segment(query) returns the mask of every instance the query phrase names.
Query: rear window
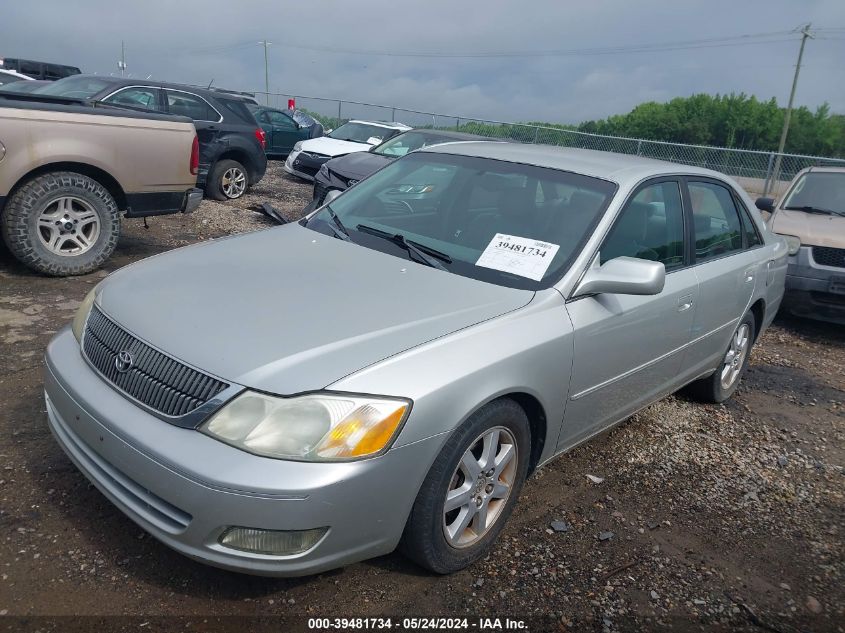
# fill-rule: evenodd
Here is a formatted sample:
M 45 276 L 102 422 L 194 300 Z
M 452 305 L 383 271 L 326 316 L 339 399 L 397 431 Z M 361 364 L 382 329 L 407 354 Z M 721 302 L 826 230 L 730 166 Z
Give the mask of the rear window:
M 245 123 L 250 124 L 255 124 L 256 122 L 255 118 L 248 108 L 246 103 L 240 100 L 217 97 L 218 100 L 226 112 L 232 114 Z
M 44 86 L 37 91 L 40 94 L 73 98 L 90 98 L 99 93 L 111 85 L 109 82 L 90 76 L 73 76 L 56 81 Z

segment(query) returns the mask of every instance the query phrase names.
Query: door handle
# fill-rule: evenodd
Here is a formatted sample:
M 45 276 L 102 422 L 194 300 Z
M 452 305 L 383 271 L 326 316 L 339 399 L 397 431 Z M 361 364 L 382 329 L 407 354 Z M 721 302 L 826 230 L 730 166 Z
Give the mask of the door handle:
M 693 299 L 692 295 L 686 295 L 678 299 L 678 312 L 684 312 L 690 309 L 693 305 Z
M 754 278 L 754 268 L 750 268 L 745 271 L 744 275 L 744 279 L 745 283 L 749 283 L 753 282 Z

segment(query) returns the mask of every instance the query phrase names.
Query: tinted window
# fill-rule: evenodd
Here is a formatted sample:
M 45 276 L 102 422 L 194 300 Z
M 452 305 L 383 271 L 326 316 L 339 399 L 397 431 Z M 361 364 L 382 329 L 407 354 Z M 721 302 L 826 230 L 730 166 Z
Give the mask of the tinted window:
M 397 133 L 397 131 L 379 126 L 354 122 L 349 122 L 340 126 L 331 132 L 328 136 L 332 138 L 362 143 L 366 143 L 370 137 L 374 137 L 383 140 L 391 137 Z
M 244 123 L 251 124 L 251 125 L 256 123 L 255 118 L 248 108 L 246 103 L 243 101 L 226 98 L 218 98 L 218 101 L 225 110 L 234 115 Z M 215 116 L 215 120 L 220 117 Z
M 167 97 L 168 109 L 170 113 L 187 117 L 197 121 L 218 121 L 220 116 L 205 100 L 198 96 L 190 93 L 166 90 Z
M 294 121 L 303 127 L 309 127 L 313 126 L 317 122 L 314 118 L 304 112 L 297 110 L 293 110 L 292 115 Z
M 751 247 L 761 245 L 763 242 L 747 209 L 743 203 L 738 199 L 735 204 L 740 208 L 744 233 L 745 235 L 745 246 L 750 248 Z
M 41 78 L 41 63 L 24 60 L 19 60 L 20 68 L 19 72 L 23 73 L 36 79 Z
M 742 227 L 739 215 L 730 192 L 726 187 L 712 183 L 702 182 L 690 182 L 689 187 L 694 223 L 696 261 L 703 261 L 728 254 L 742 249 Z
M 402 133 L 383 143 L 376 148 L 374 152 L 382 155 L 398 157 L 420 148 L 439 143 L 447 142 L 451 139 L 445 138 L 440 135 L 416 131 Z
M 104 102 L 118 105 L 122 105 L 156 111 L 161 111 L 159 99 L 159 90 L 155 88 L 145 87 L 131 87 L 121 90 L 105 99 Z
M 290 117 L 283 113 L 275 111 L 267 111 L 267 115 L 273 125 L 290 129 L 297 129 L 296 125 Z
M 664 182 L 648 186 L 639 191 L 627 204 L 608 235 L 600 251 L 602 263 L 617 257 L 624 256 L 662 262 L 668 271 L 684 265 L 684 229 L 683 210 L 679 186 L 676 182 Z
M 551 285 L 563 274 L 614 193 L 616 187 L 607 181 L 562 171 L 489 159 L 418 151 L 393 162 L 347 191 L 330 205 L 357 244 L 406 258 L 409 254 L 392 241 L 376 237 L 359 228 L 363 225 L 394 235 L 400 232 L 407 239 L 447 254 L 452 261 L 444 264 L 450 272 L 510 287 L 534 289 Z M 543 267 L 534 278 L 487 265 L 477 264 L 484 251 L 502 241 L 499 234 L 531 241 L 540 248 Z M 331 235 L 333 222 L 325 209 L 308 219 L 306 226 Z M 573 192 L 569 198 L 538 203 L 538 188 L 554 190 L 557 183 Z M 506 259 L 514 258 L 500 253 Z

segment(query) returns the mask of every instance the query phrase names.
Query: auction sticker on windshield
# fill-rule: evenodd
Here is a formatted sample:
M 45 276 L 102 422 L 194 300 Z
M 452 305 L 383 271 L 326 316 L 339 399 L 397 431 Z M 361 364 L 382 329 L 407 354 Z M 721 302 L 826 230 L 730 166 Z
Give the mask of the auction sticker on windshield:
M 510 235 L 497 233 L 487 246 L 477 261 L 475 265 L 514 274 L 537 281 L 542 279 L 559 249 L 559 245 L 544 242 L 537 240 Z

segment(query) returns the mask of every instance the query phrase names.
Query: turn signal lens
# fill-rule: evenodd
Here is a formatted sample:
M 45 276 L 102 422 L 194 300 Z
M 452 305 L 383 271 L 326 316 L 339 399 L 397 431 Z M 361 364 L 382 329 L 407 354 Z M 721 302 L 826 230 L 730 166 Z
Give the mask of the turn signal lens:
M 799 252 L 801 245 L 801 240 L 797 236 L 785 235 L 781 235 L 786 240 L 788 248 L 788 254 L 791 256 L 796 254 Z
M 90 291 L 84 298 L 76 312 L 72 324 L 72 331 L 76 339 L 81 342 L 82 336 L 86 321 L 94 302 L 96 296 L 95 292 L 96 288 Z

